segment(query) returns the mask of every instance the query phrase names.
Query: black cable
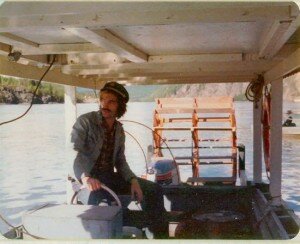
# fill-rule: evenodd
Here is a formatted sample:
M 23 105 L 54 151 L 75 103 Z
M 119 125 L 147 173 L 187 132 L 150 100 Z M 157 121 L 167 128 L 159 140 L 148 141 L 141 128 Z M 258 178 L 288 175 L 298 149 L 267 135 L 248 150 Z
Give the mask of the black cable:
M 56 59 L 56 56 L 54 56 L 53 60 L 50 65 L 40 79 L 35 90 L 33 94 L 32 100 L 28 109 L 21 115 L 14 119 L 8 121 L 2 122 L 1 121 L 0 126 L 13 122 L 25 116 L 29 111 L 33 105 L 34 99 L 36 97 L 36 93 L 42 81 L 45 76 L 49 71 L 53 65 Z
M 145 161 L 146 175 L 148 172 L 147 160 L 146 155 L 141 145 L 137 139 L 130 133 L 127 131 L 124 132 L 127 133 L 129 135 L 135 140 L 142 151 L 144 156 Z
M 130 120 L 120 120 L 120 122 L 129 122 L 138 124 L 145 127 L 146 128 L 150 130 L 156 134 L 162 141 L 166 146 L 170 153 L 173 159 L 173 161 L 176 167 L 176 170 L 179 177 L 180 174 L 179 169 L 178 169 L 175 158 L 170 148 L 163 138 L 156 132 L 153 129 L 146 125 L 142 123 Z
M 56 54 L 53 59 L 53 60 L 50 65 L 40 79 L 34 92 L 33 91 L 33 95 L 32 100 L 28 109 L 21 115 L 14 119 L 8 121 L 2 122 L 1 121 L 0 126 L 10 123 L 22 118 L 23 117 L 27 114 L 33 105 L 34 99 L 36 97 L 36 93 L 42 81 L 45 76 L 49 71 L 53 65 L 56 59 Z M 26 231 L 24 227 L 24 231 L 20 230 L 19 229 L 19 228 L 12 225 L 7 221 L 0 215 L 0 219 L 10 227 L 17 231 L 21 231 L 24 234 L 26 234 L 37 239 L 44 239 L 39 237 L 38 237 L 31 234 Z
M 170 153 L 174 161 L 175 162 L 176 162 L 175 158 L 171 150 L 168 145 L 162 137 L 156 132 L 151 128 L 148 126 L 142 123 L 134 121 L 128 120 L 120 120 L 120 122 L 129 122 L 138 124 L 143 126 L 147 128 L 156 134 L 162 141 L 166 146 Z

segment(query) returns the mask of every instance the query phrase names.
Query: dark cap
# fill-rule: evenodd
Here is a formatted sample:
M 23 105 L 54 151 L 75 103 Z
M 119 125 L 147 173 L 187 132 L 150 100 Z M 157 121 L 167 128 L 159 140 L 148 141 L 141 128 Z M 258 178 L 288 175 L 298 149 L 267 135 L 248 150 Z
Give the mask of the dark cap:
M 124 86 L 116 82 L 110 82 L 106 83 L 104 87 L 100 90 L 103 91 L 111 91 L 119 95 L 124 98 L 124 100 L 126 104 L 129 100 L 129 95 L 127 91 L 124 87 Z

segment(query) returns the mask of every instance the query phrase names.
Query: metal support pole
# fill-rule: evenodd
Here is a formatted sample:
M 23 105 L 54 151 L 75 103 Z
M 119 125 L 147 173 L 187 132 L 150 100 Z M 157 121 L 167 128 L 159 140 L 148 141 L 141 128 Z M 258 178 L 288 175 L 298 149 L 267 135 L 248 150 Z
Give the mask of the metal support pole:
M 276 206 L 281 205 L 281 194 L 282 172 L 282 113 L 283 113 L 282 109 L 283 105 L 282 106 L 283 100 L 283 79 L 279 79 L 272 82 L 271 99 L 271 134 L 270 149 L 271 147 L 270 156 L 271 165 L 270 172 L 270 192 L 272 199 L 272 204 Z
M 258 107 L 256 109 L 255 107 L 255 103 L 253 103 L 253 182 L 256 183 L 261 183 L 262 181 L 262 135 L 261 120 L 262 102 L 261 104 L 262 99 L 257 103 Z
M 66 85 L 64 86 L 65 90 L 64 100 L 65 102 L 65 127 L 66 149 L 66 153 L 67 173 L 71 172 L 73 160 L 75 157 L 74 153 L 71 147 L 71 140 L 70 142 L 71 136 L 72 126 L 73 126 L 75 122 L 77 117 L 76 96 L 76 87 L 72 86 L 68 86 Z M 67 191 L 67 203 L 70 203 L 73 193 L 71 182 L 67 180 L 66 185 Z M 66 180 L 69 177 L 67 176 L 66 176 Z

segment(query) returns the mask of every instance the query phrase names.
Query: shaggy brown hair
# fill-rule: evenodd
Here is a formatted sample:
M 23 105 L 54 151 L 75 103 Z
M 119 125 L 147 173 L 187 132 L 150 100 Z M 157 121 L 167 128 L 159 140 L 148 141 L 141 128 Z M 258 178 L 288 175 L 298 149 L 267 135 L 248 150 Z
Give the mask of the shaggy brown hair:
M 119 119 L 121 117 L 126 113 L 127 109 L 127 104 L 122 96 L 121 96 L 116 93 L 115 94 L 117 95 L 118 99 L 118 105 L 117 118 Z
M 117 116 L 118 120 L 120 118 L 126 113 L 127 109 L 127 105 L 123 97 L 117 93 L 113 91 L 109 90 L 104 90 L 106 91 L 102 91 L 103 92 L 105 92 L 110 93 L 116 96 L 117 98 L 118 105 Z M 101 90 L 100 92 L 99 97 L 99 99 L 101 99 Z

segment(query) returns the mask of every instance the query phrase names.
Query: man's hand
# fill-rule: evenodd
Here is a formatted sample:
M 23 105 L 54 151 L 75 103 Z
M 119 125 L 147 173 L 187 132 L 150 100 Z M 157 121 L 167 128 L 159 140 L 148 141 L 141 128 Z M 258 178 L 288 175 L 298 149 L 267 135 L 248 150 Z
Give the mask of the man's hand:
M 131 196 L 133 200 L 135 197 L 135 195 L 137 199 L 136 200 L 140 203 L 143 199 L 143 193 L 138 182 L 136 178 L 133 178 L 131 181 Z
M 95 191 L 100 189 L 101 188 L 101 184 L 99 180 L 89 177 L 83 177 L 82 180 L 83 185 L 89 189 L 91 191 Z

